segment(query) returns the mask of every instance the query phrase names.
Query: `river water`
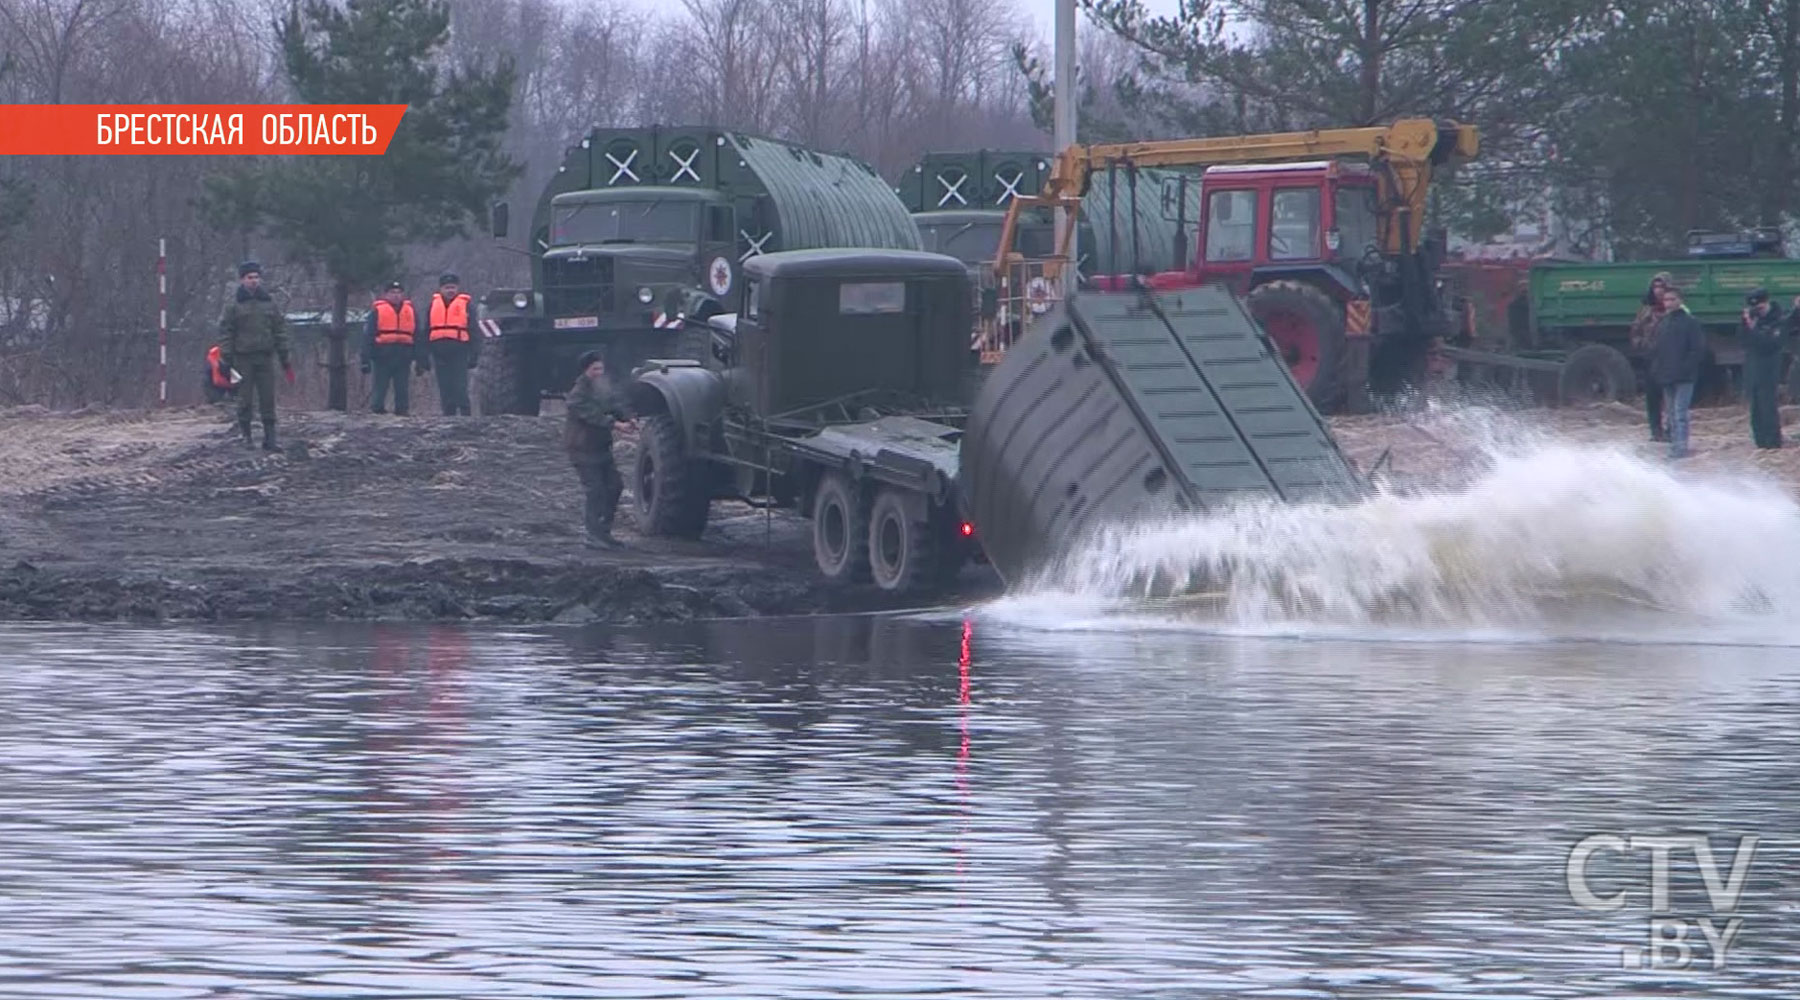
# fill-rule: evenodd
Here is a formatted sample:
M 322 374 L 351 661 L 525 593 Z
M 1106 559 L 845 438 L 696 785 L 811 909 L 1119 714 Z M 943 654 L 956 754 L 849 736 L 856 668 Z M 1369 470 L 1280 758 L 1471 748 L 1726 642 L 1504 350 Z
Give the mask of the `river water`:
M 1668 526 L 1698 532 L 1678 511 L 1712 502 L 1780 547 L 1800 512 L 1737 492 L 1691 496 L 1636 479 L 1640 525 L 1608 528 L 1565 490 L 1552 525 L 1439 532 L 1459 504 L 1396 502 L 1353 523 L 1384 584 L 1341 578 L 1339 531 L 1268 519 L 1115 542 L 1087 555 L 1087 586 L 1062 578 L 983 607 L 900 615 L 529 631 L 393 626 L 268 626 L 246 629 L 0 626 L 0 997 L 426 997 L 1524 998 L 1800 996 L 1800 896 L 1793 852 L 1800 826 L 1800 647 L 1783 562 L 1709 535 L 1669 555 Z M 1266 556 L 1229 556 L 1252 586 L 1219 608 L 1131 600 L 1132 557 L 1210 566 L 1260 530 Z M 1444 567 L 1530 543 L 1544 558 L 1500 560 L 1509 583 L 1475 586 Z M 1701 835 L 1710 853 L 1667 849 L 1668 912 L 1652 914 L 1656 835 Z M 1570 851 L 1595 833 L 1610 840 L 1569 878 Z M 1662 557 L 1631 557 L 1630 529 L 1664 541 Z M 1706 932 L 1734 935 L 1717 968 Z M 1649 951 L 1653 918 L 1679 943 Z

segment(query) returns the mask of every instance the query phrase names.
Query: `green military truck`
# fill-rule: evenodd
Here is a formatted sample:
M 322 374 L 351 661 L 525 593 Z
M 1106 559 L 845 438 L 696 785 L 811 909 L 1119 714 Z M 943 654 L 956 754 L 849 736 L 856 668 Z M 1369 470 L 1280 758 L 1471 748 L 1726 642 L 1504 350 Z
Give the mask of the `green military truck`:
M 928 153 L 904 172 L 894 190 L 912 214 L 921 232 L 924 249 L 955 257 L 969 266 L 981 306 L 978 318 L 977 341 L 986 327 L 1016 327 L 1020 318 L 1007 315 L 1007 303 L 1041 299 L 1044 310 L 1053 296 L 1047 286 L 1039 290 L 998 288 L 993 270 L 1008 204 L 1015 196 L 1039 194 L 1052 169 L 1047 154 L 1032 151 L 976 150 Z M 1197 177 L 1180 171 L 1139 168 L 1135 185 L 1120 170 L 1092 173 L 1078 225 L 1078 274 L 1085 278 L 1097 274 L 1151 273 L 1183 269 L 1200 212 L 1200 187 Z M 1020 217 L 1013 247 L 1026 258 L 1048 258 L 1055 254 L 1054 218 L 1050 210 L 1037 210 Z M 1010 341 L 987 330 L 989 340 Z
M 1529 388 L 1539 398 L 1566 403 L 1632 399 L 1648 384 L 1648 359 L 1632 352 L 1628 334 L 1654 275 L 1666 271 L 1684 294 L 1685 304 L 1707 330 L 1710 357 L 1698 392 L 1716 399 L 1735 391 L 1744 357 L 1738 333 L 1746 292 L 1762 286 L 1785 312 L 1800 293 L 1800 261 L 1781 256 L 1780 233 L 1760 231 L 1740 236 L 1698 232 L 1690 234 L 1689 257 L 1681 260 L 1612 262 L 1536 261 L 1509 269 L 1488 264 L 1486 271 L 1503 275 L 1501 282 L 1487 281 L 1486 324 L 1477 319 L 1466 324 L 1464 340 L 1446 349 L 1462 380 Z M 1467 287 L 1478 268 L 1465 265 L 1459 270 Z M 1477 303 L 1470 301 L 1467 313 L 1477 315 Z
M 973 303 L 967 269 L 946 255 L 899 250 L 812 250 L 759 255 L 743 263 L 744 283 L 731 313 L 710 317 L 712 342 L 704 360 L 653 360 L 635 372 L 626 393 L 641 426 L 631 479 L 637 523 L 646 534 L 697 537 L 704 531 L 713 499 L 740 498 L 765 507 L 796 509 L 812 520 L 814 559 L 826 580 L 839 584 L 872 582 L 885 592 L 908 593 L 939 586 L 979 551 L 962 525 L 955 485 L 958 445 L 975 363 L 966 343 Z
M 478 404 L 484 413 L 537 414 L 543 395 L 559 393 L 573 380 L 576 357 L 590 349 L 601 349 L 617 378 L 647 358 L 699 357 L 709 334 L 697 323 L 738 289 L 744 262 L 774 251 L 831 247 L 920 250 L 918 228 L 877 172 L 861 161 L 758 136 L 706 127 L 659 127 L 595 129 L 570 150 L 537 201 L 527 238 L 531 288 L 492 290 L 481 301 L 480 327 L 486 340 L 477 375 Z M 509 230 L 508 205 L 494 206 L 493 233 L 503 239 Z

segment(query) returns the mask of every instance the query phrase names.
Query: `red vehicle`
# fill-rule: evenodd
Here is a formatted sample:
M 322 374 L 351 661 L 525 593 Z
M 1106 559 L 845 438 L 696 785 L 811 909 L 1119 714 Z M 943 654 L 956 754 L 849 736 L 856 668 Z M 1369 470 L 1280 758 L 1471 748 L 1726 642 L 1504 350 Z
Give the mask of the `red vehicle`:
M 1414 119 L 1383 127 L 1253 136 L 1072 147 L 1060 154 L 1041 195 L 1013 200 L 995 268 L 1014 287 L 1027 287 L 1034 266 L 1048 278 L 1060 277 L 1084 181 L 1094 170 L 1162 166 L 1204 166 L 1197 245 L 1183 271 L 1136 276 L 1130 261 L 1098 261 L 1093 286 L 1116 289 L 1135 279 L 1161 289 L 1222 282 L 1238 293 L 1286 360 L 1292 374 L 1322 412 L 1366 410 L 1370 395 L 1421 383 L 1429 347 L 1455 327 L 1435 280 L 1442 249 L 1421 239 L 1425 197 L 1435 168 L 1472 159 L 1478 142 L 1474 127 Z M 1031 261 L 1011 251 L 1011 223 L 1018 213 L 1038 204 L 1071 209 L 1054 258 Z

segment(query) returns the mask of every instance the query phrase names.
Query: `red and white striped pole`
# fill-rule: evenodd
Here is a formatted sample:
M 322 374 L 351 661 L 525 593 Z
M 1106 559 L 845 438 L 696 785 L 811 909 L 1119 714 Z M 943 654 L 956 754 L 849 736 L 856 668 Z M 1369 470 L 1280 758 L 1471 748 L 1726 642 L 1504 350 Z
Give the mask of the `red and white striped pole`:
M 159 291 L 159 406 L 167 406 L 167 359 L 168 337 L 167 311 L 166 260 L 166 239 L 159 237 L 159 248 L 157 268 Z

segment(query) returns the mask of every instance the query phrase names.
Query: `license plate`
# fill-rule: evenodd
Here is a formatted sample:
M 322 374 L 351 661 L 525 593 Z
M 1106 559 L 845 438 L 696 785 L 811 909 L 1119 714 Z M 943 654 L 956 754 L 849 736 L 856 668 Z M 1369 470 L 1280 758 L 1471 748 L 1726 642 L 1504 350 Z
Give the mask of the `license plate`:
M 558 318 L 554 320 L 554 328 L 559 329 L 595 328 L 599 325 L 599 317 L 590 316 L 586 317 L 576 317 Z

